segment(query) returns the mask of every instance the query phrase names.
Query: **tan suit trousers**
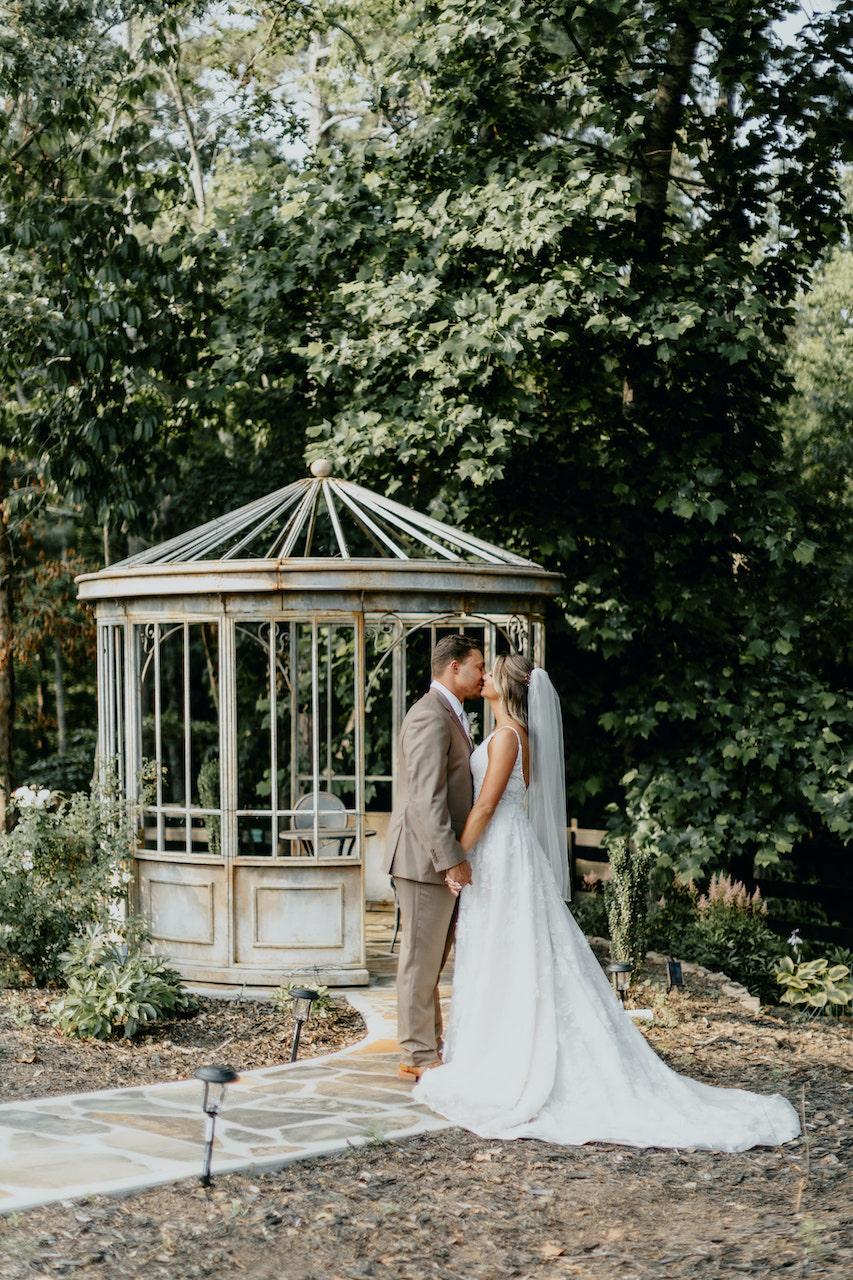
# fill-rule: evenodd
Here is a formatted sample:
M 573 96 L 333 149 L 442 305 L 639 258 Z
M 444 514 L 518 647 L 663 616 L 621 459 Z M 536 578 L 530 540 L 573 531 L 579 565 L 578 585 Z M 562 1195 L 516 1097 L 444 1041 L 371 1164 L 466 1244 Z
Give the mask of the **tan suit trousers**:
M 397 974 L 398 1014 L 398 1039 L 401 1049 L 401 1063 L 419 1066 L 434 1062 L 438 1058 L 442 1032 L 442 1020 L 438 988 L 439 980 L 453 942 L 457 902 L 445 885 L 394 878 L 401 915 L 401 942 Z

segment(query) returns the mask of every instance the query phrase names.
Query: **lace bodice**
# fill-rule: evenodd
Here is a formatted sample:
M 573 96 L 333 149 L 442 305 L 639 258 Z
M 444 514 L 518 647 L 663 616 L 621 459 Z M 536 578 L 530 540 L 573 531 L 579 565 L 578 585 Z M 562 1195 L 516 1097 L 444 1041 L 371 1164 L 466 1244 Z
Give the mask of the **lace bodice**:
M 511 775 L 498 807 L 509 805 L 523 806 L 527 789 L 524 779 L 521 740 L 516 730 L 509 726 L 518 741 L 518 751 Z M 489 743 L 496 732 L 501 732 L 505 730 L 495 730 L 473 751 L 471 758 L 471 768 L 474 785 L 474 800 L 480 793 L 489 763 L 488 748 Z

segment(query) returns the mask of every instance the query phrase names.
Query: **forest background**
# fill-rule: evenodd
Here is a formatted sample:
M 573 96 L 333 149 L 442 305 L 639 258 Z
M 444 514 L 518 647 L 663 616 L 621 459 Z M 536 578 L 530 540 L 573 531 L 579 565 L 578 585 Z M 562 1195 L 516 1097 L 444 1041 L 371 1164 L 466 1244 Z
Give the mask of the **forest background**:
M 564 575 L 564 590 L 549 619 L 549 664 L 566 709 L 570 811 L 584 825 L 610 825 L 688 876 L 720 869 L 783 868 L 804 839 L 853 839 L 853 673 L 851 669 L 853 258 L 850 243 L 853 143 L 853 0 L 813 6 L 789 0 L 292 0 L 209 4 L 124 0 L 5 0 L 0 10 L 0 315 L 0 822 L 16 783 L 85 788 L 92 772 L 96 724 L 93 621 L 77 605 L 73 578 L 297 479 L 321 455 L 364 484 L 529 556 Z

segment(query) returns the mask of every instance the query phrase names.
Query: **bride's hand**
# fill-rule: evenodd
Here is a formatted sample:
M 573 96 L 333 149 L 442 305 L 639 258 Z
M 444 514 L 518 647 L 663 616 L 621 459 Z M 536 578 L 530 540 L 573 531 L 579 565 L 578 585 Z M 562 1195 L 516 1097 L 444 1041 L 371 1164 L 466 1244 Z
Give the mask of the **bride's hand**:
M 464 886 L 471 882 L 471 870 L 469 862 L 466 860 L 461 863 L 453 867 L 447 869 L 445 876 L 445 882 L 455 897 L 458 896 Z

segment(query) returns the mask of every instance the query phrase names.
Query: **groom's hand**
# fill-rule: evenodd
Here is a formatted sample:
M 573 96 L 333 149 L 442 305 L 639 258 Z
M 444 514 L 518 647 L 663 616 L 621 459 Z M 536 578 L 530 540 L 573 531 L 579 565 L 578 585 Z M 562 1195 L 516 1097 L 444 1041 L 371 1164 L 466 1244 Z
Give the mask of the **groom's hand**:
M 470 863 L 465 860 L 457 865 L 448 869 L 445 874 L 445 881 L 450 889 L 456 896 L 460 892 L 462 888 L 471 883 L 471 870 Z

